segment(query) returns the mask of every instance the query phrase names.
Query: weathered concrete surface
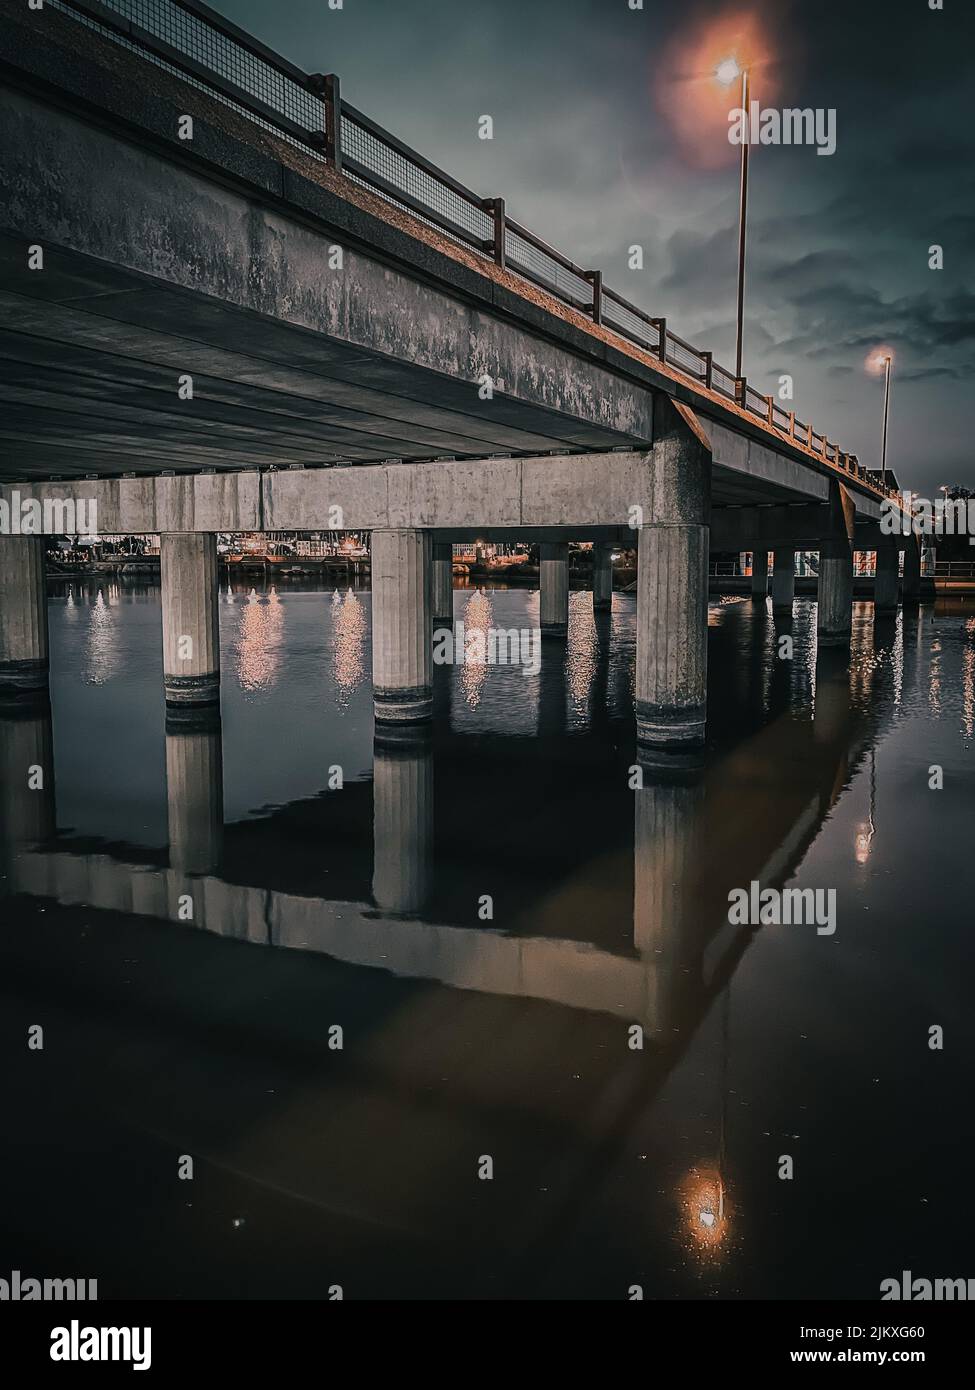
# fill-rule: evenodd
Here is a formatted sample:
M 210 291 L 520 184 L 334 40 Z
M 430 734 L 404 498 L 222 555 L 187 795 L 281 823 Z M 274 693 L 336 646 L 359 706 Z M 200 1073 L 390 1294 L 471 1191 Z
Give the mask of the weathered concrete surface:
M 448 542 L 434 542 L 432 556 L 432 612 L 434 625 L 440 624 L 451 625 L 453 618 L 453 584 L 452 545 Z
M 374 530 L 371 544 L 372 633 L 373 681 L 377 738 L 382 725 L 390 737 L 400 730 L 406 732 L 431 718 L 433 709 L 432 673 L 431 542 L 428 533 L 406 528 Z
M 853 541 L 855 530 L 855 504 L 846 489 L 835 482 L 831 487 L 830 504 L 834 520 L 831 538 L 821 547 L 818 592 L 817 632 L 819 644 L 825 647 L 847 645 L 850 641 L 852 626 L 853 562 Z
M 220 696 L 220 658 L 217 549 L 215 535 L 211 533 L 163 533 L 160 538 L 160 561 L 164 683 L 166 703 L 172 714 L 193 717 L 208 707 L 218 707 Z
M 543 637 L 566 637 L 568 629 L 569 590 L 568 573 L 568 544 L 564 542 L 544 543 L 540 548 L 539 569 L 540 591 L 539 607 L 541 632 Z
M 752 558 L 752 577 L 751 590 L 753 597 L 759 598 L 764 602 L 768 593 L 768 549 L 760 548 L 753 551 Z M 712 547 L 716 548 L 712 530 Z
M 0 535 L 0 697 L 30 696 L 47 688 L 49 669 L 48 631 L 43 540 L 32 536 Z
M 612 605 L 613 581 L 612 554 L 613 548 L 612 543 L 597 541 L 593 547 L 593 608 L 595 612 L 611 610 Z
M 899 553 L 896 541 L 892 538 L 884 538 L 876 547 L 876 561 L 874 591 L 875 610 L 877 614 L 891 614 L 897 610 L 899 595 Z
M 792 613 L 795 590 L 795 562 L 794 549 L 790 547 L 775 548 L 773 560 L 772 589 L 772 601 L 773 611 L 781 613 Z
M 706 697 L 708 516 L 710 511 L 710 451 L 700 423 L 686 410 L 661 405 L 656 424 L 651 503 L 639 532 L 638 552 L 635 705 L 638 743 L 643 750 L 684 752 L 700 747 L 704 742 Z

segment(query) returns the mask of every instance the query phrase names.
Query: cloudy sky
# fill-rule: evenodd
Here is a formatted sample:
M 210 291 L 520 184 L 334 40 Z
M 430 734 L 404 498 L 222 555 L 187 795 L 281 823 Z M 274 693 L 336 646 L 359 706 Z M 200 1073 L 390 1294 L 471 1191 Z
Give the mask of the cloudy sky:
M 969 0 L 883 0 L 642 0 L 536 0 L 345 0 L 338 11 L 319 0 L 212 0 L 216 8 L 307 69 L 339 73 L 345 97 L 483 195 L 502 194 L 510 212 L 579 263 L 602 268 L 607 284 L 667 321 L 676 332 L 733 368 L 739 151 L 728 141 L 729 94 L 713 81 L 713 67 L 732 49 L 752 67 L 754 97 L 765 107 L 835 108 L 836 151 L 823 157 L 810 146 L 752 148 L 745 337 L 745 374 L 760 391 L 777 391 L 781 373 L 793 376 L 796 413 L 870 466 L 879 466 L 883 382 L 863 369 L 870 350 L 888 344 L 896 355 L 888 461 L 902 484 L 928 495 L 945 481 L 975 485 L 972 442 L 975 437 L 975 300 L 971 272 L 975 235 L 975 24 Z M 627 251 L 634 243 L 644 247 L 644 269 L 629 269 Z M 478 119 L 493 116 L 494 140 L 478 139 Z M 944 269 L 928 268 L 932 245 L 943 246 Z

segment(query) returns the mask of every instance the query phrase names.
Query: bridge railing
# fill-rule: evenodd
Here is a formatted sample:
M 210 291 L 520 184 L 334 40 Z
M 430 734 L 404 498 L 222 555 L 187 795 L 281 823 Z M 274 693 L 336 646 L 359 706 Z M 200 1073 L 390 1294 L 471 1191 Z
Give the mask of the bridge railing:
M 713 393 L 739 405 L 773 431 L 802 446 L 880 495 L 898 496 L 894 487 L 882 487 L 858 462 L 770 397 L 762 394 L 668 328 L 666 319 L 652 316 L 605 285 L 601 271 L 581 267 L 508 215 L 502 198 L 482 198 L 343 99 L 336 75 L 307 73 L 198 0 L 46 0 L 48 4 L 186 80 L 299 147 L 468 248 L 543 289 L 600 325 L 657 357 L 664 364 Z

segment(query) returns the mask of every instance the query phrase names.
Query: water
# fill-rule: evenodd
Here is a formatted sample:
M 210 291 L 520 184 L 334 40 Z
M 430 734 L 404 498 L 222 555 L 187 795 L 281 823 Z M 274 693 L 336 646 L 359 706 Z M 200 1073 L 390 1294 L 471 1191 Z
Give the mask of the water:
M 885 1276 L 969 1277 L 967 1203 L 972 1022 L 967 1000 L 975 862 L 970 850 L 975 714 L 975 607 L 931 605 L 875 629 L 870 604 L 856 605 L 851 663 L 815 656 L 813 603 L 798 599 L 791 624 L 736 599 L 711 607 L 709 757 L 699 778 L 632 788 L 635 601 L 617 593 L 611 617 L 593 617 L 589 594 L 572 593 L 568 647 L 546 646 L 537 676 L 513 667 L 438 668 L 432 742 L 406 753 L 373 749 L 369 593 L 303 585 L 222 591 L 223 734 L 167 735 L 162 697 L 158 591 L 149 584 L 60 586 L 51 595 L 52 719 L 0 720 L 6 838 L 0 957 L 4 1044 L 1 1249 L 6 1267 L 41 1276 L 97 1277 L 100 1297 L 324 1297 L 339 1284 L 347 1297 L 626 1297 L 634 1284 L 648 1297 L 877 1298 Z M 836 890 L 836 928 L 729 925 L 728 893 L 751 882 Z M 529 628 L 537 619 L 537 592 L 457 590 L 454 614 L 473 624 Z M 17 779 L 53 739 L 54 790 L 25 794 Z M 43 1051 L 26 1048 L 30 1026 L 44 1027 Z M 791 662 L 775 655 L 784 632 L 795 638 Z M 933 1025 L 944 1029 L 943 1050 L 928 1047 Z

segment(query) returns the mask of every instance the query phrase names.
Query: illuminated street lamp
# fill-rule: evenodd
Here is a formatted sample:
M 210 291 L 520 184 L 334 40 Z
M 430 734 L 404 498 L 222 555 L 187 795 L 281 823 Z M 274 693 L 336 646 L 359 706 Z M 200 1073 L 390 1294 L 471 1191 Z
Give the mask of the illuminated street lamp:
M 740 380 L 742 375 L 743 320 L 744 300 L 745 246 L 747 199 L 748 157 L 749 143 L 748 136 L 749 70 L 740 66 L 735 56 L 731 55 L 722 60 L 715 69 L 715 77 L 721 86 L 729 87 L 739 76 L 741 80 L 741 108 L 744 114 L 744 127 L 741 148 L 737 300 L 736 366 L 736 378 Z

